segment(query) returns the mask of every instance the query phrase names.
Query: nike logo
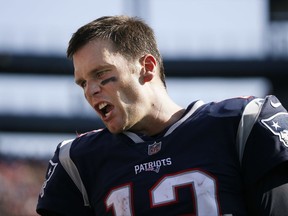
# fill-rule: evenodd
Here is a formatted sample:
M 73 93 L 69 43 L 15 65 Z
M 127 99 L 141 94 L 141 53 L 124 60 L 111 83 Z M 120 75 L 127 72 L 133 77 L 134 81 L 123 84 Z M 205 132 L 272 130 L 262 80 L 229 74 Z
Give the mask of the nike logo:
M 280 105 L 281 107 L 281 103 L 279 102 L 273 103 L 275 102 L 270 101 L 271 106 L 275 108 L 279 107 Z

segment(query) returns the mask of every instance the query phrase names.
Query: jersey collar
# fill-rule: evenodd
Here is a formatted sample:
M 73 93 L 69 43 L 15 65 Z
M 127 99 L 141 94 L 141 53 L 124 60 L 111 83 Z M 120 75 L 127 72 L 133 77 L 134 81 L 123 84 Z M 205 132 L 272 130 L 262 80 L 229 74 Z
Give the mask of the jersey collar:
M 185 114 L 176 122 L 170 126 L 166 132 L 163 137 L 165 137 L 169 135 L 170 134 L 184 122 L 200 107 L 204 104 L 204 102 L 200 100 L 199 100 L 194 103 L 194 105 L 189 109 L 191 110 L 186 111 L 186 114 Z M 135 133 L 128 131 L 126 131 L 122 133 L 127 136 L 131 139 L 136 143 L 141 143 L 145 142 L 140 136 Z

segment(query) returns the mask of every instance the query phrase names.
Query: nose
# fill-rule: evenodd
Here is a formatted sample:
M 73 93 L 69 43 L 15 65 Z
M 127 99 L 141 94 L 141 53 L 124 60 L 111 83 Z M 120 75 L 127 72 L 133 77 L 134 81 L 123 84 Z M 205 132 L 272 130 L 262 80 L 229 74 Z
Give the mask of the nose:
M 92 97 L 97 94 L 101 91 L 100 85 L 95 81 L 88 81 L 87 80 L 86 85 L 84 89 L 85 93 L 85 97 L 87 98 Z

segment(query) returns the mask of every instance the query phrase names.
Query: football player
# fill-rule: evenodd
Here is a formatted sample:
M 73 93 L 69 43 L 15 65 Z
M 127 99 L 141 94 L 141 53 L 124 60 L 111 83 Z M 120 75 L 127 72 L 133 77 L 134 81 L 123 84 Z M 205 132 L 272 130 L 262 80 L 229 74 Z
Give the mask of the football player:
M 81 27 L 71 38 L 67 52 L 68 57 L 73 59 L 75 81 L 81 87 L 88 102 L 95 110 L 105 125 L 104 129 L 92 131 L 81 135 L 72 140 L 66 140 L 59 144 L 54 156 L 50 161 L 45 180 L 38 200 L 37 211 L 42 216 L 76 216 L 105 215 L 124 216 L 145 215 L 154 216 L 197 215 L 201 216 L 234 215 L 285 215 L 288 211 L 288 147 L 287 143 L 288 113 L 275 96 L 268 96 L 264 98 L 252 97 L 242 97 L 229 99 L 218 102 L 205 103 L 201 101 L 195 101 L 185 108 L 180 107 L 169 96 L 166 90 L 163 64 L 152 29 L 139 18 L 125 16 L 110 16 L 97 19 Z

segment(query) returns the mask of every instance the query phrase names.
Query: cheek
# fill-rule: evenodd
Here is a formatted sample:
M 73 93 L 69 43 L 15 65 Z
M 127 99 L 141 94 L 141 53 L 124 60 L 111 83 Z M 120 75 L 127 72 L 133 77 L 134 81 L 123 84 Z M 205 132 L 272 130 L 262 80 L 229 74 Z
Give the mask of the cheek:
M 121 90 L 120 94 L 119 94 L 121 102 L 130 106 L 136 105 L 139 100 L 140 96 L 140 92 L 137 86 L 133 85 L 134 84 L 130 84 L 126 86 L 123 86 L 121 89 Z
M 131 112 L 138 105 L 141 98 L 141 91 L 143 91 L 139 82 L 139 78 L 134 75 L 129 75 L 131 76 L 122 77 L 122 79 L 118 79 L 118 81 L 114 83 L 113 89 L 114 93 L 117 92 L 115 100 L 116 103 L 119 103 L 120 107 L 128 112 Z

